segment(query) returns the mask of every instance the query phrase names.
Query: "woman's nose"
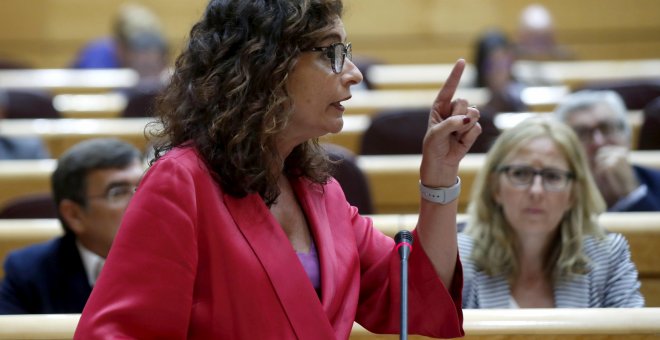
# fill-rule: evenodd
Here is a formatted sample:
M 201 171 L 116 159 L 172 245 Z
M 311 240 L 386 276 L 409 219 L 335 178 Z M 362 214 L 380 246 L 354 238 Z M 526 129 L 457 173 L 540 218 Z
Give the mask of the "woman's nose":
M 353 62 L 353 61 L 347 58 L 346 57 L 344 68 L 346 78 L 349 86 L 356 85 L 362 82 L 363 80 L 363 76 L 361 72 L 358 68 Z

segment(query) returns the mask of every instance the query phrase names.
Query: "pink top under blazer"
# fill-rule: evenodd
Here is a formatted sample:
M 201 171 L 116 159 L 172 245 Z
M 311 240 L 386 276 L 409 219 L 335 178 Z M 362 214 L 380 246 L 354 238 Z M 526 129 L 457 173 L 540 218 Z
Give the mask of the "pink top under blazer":
M 370 331 L 381 333 L 397 333 L 399 329 L 399 260 L 393 240 L 373 227 L 371 219 L 360 216 L 354 207 L 349 206 L 339 185 L 333 180 L 322 186 L 301 178 L 291 183 L 307 218 L 318 250 L 321 276 L 321 299 L 317 294 L 287 237 L 258 194 L 237 198 L 223 192 L 193 148 L 175 148 L 155 163 L 146 174 L 128 208 L 102 273 L 85 307 L 75 334 L 76 339 L 134 338 L 147 339 L 348 339 L 355 320 Z M 409 333 L 438 337 L 463 336 L 461 303 L 462 273 L 459 257 L 450 290 L 444 287 L 422 248 L 417 245 L 409 260 Z

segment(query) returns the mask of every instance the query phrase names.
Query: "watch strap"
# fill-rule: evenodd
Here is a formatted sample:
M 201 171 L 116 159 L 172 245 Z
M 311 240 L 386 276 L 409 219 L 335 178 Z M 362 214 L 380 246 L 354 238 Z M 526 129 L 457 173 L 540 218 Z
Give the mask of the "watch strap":
M 441 204 L 447 204 L 457 199 L 460 195 L 461 183 L 460 177 L 457 177 L 457 181 L 453 186 L 449 187 L 442 187 L 434 188 L 428 187 L 423 185 L 420 179 L 419 185 L 420 191 L 422 198 L 428 201 Z

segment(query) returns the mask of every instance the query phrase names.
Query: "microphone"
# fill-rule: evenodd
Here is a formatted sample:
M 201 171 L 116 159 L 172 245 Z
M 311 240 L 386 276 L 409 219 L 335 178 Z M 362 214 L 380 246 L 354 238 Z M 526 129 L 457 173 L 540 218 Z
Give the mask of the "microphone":
M 396 244 L 396 248 L 400 256 L 402 261 L 406 261 L 412 249 L 413 238 L 412 233 L 407 230 L 401 230 L 396 234 L 394 239 Z
M 407 304 L 408 297 L 407 294 L 408 290 L 407 285 L 408 278 L 407 274 L 408 270 L 407 265 L 408 256 L 412 250 L 413 236 L 408 230 L 400 230 L 395 236 L 396 249 L 400 255 L 401 265 L 401 299 L 400 338 L 402 340 L 406 340 L 408 331 L 407 328 L 407 323 L 408 319 L 407 314 L 408 309 Z

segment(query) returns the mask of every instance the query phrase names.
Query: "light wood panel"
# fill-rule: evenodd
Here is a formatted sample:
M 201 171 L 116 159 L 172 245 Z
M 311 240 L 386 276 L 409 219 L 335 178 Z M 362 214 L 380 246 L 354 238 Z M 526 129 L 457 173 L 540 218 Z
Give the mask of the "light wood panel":
M 419 176 L 419 166 L 421 162 L 421 155 L 394 155 L 372 156 L 361 155 L 357 157 L 358 166 L 365 172 L 369 181 L 375 212 L 383 214 L 392 213 L 414 213 L 418 211 L 420 198 L 418 186 Z M 462 189 L 459 198 L 459 211 L 464 212 L 469 201 L 473 183 L 477 173 L 481 170 L 486 154 L 467 154 L 461 162 L 459 168 L 459 175 L 462 181 Z M 631 163 L 660 169 L 660 151 L 633 151 L 630 156 Z
M 575 340 L 608 339 L 657 339 L 660 327 L 658 321 L 660 308 L 569 309 L 464 309 L 464 328 L 466 336 L 460 339 L 540 339 L 544 340 L 557 339 Z M 351 340 L 397 339 L 399 335 L 374 335 L 356 324 L 350 337 Z M 408 339 L 431 339 L 426 337 L 412 335 Z
M 127 118 L 115 119 L 108 119 L 6 119 L 0 121 L 0 130 L 4 135 L 13 136 L 39 136 L 50 151 L 51 157 L 56 158 L 73 145 L 85 139 L 101 137 L 116 137 L 132 144 L 142 151 L 146 150 L 150 133 L 147 125 L 151 118 Z
M 137 85 L 139 78 L 137 72 L 130 69 L 87 69 L 83 70 L 65 69 L 26 69 L 24 70 L 0 70 L 0 89 L 8 89 L 23 90 L 39 89 L 59 93 L 102 93 L 114 90 L 128 88 Z
M 641 290 L 646 300 L 646 306 L 660 307 L 660 263 L 657 259 L 656 249 L 660 244 L 660 213 L 652 212 L 636 212 L 634 213 L 605 213 L 600 216 L 599 221 L 602 226 L 609 231 L 623 234 L 629 242 L 633 261 L 637 266 L 642 284 Z M 0 220 L 0 261 L 4 261 L 9 251 L 47 240 L 64 233 L 57 219 L 38 219 L 36 220 Z M 392 237 L 400 230 L 404 229 L 411 230 L 416 226 L 417 214 L 378 214 L 369 216 L 373 219 L 375 227 Z M 467 221 L 467 215 L 461 214 L 456 219 L 460 222 Z M 0 267 L 0 279 L 4 274 Z
M 512 73 L 516 79 L 529 86 L 568 86 L 562 92 L 544 92 L 545 96 L 550 99 L 565 95 L 570 91 L 589 83 L 600 82 L 636 80 L 649 80 L 660 79 L 660 53 L 654 59 L 617 60 L 585 60 L 563 61 L 518 61 L 513 64 Z M 454 64 L 437 64 L 390 64 L 374 65 L 369 68 L 367 76 L 376 89 L 437 89 L 441 87 Z M 472 86 L 476 77 L 474 67 L 471 63 L 466 70 L 461 80 L 462 86 Z M 536 99 L 544 97 L 536 94 Z
M 439 63 L 452 62 L 461 57 L 471 60 L 473 56 L 473 46 L 479 34 L 488 28 L 498 27 L 510 35 L 515 33 L 518 14 L 530 0 L 445 0 L 388 0 L 384 7 L 382 0 L 362 0 L 358 1 L 344 1 L 346 9 L 344 19 L 349 38 L 354 43 L 354 54 L 378 58 L 388 63 Z M 123 0 L 88 1 L 84 0 L 3 0 L 0 15 L 0 56 L 25 61 L 36 67 L 66 67 L 73 59 L 77 50 L 86 42 L 96 37 L 110 34 L 112 17 Z M 579 59 L 632 59 L 657 57 L 660 44 L 660 2 L 653 0 L 636 0 L 632 3 L 618 0 L 544 0 L 539 2 L 544 3 L 553 14 L 557 30 L 557 40 L 575 51 Z M 167 37 L 175 54 L 181 47 L 192 25 L 200 16 L 207 2 L 203 0 L 144 0 L 140 2 L 153 9 L 163 22 Z
M 568 340 L 643 339 L 656 339 L 660 331 L 660 308 L 643 308 L 633 309 L 521 309 L 513 310 L 503 309 L 463 310 L 464 320 L 463 326 L 467 336 L 461 339 L 482 339 L 486 340 L 505 339 L 564 339 Z M 80 314 L 43 314 L 41 315 L 8 315 L 0 316 L 0 339 L 51 339 L 55 340 L 72 338 L 80 318 Z M 350 335 L 350 340 L 398 339 L 399 335 L 374 335 L 356 323 Z M 430 339 L 426 337 L 412 335 L 408 339 Z
M 356 160 L 359 167 L 363 170 L 369 181 L 375 212 L 380 214 L 393 213 L 414 213 L 418 211 L 420 198 L 418 186 L 421 155 L 395 155 L 371 156 L 360 155 Z M 56 165 L 55 160 L 0 161 L 0 207 L 9 200 L 27 194 L 50 191 L 50 176 Z M 459 211 L 464 212 L 468 204 L 473 182 L 477 174 L 481 170 L 486 154 L 467 154 L 460 163 L 459 172 L 462 182 L 462 189 L 459 198 Z M 630 154 L 631 163 L 660 169 L 660 151 L 635 151 Z

